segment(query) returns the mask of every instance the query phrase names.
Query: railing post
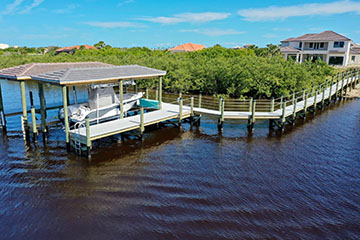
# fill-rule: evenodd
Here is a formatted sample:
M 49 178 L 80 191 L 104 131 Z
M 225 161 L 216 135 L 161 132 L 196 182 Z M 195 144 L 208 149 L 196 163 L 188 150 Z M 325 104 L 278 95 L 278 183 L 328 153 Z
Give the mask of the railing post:
M 336 80 L 336 84 L 335 97 L 335 101 L 337 101 L 338 95 L 338 91 L 339 79 L 339 75 L 337 75 Z
M 179 123 L 179 127 L 180 127 L 182 123 L 182 119 L 183 105 L 183 100 L 181 97 L 179 100 L 179 121 L 178 119 Z
M 148 99 L 149 99 L 149 90 L 150 89 L 146 88 L 145 93 L 145 98 Z
M 293 90 L 292 99 L 292 104 L 294 104 L 295 100 L 295 92 Z
M 332 95 L 332 91 L 333 81 L 333 79 L 330 84 L 329 93 L 329 99 L 328 97 L 329 101 L 329 106 L 331 103 Z
M 179 91 L 179 98 L 182 98 L 182 91 Z
M 91 150 L 92 146 L 90 132 L 90 121 L 88 115 L 85 120 L 86 130 L 86 141 L 87 153 L 87 157 L 90 158 L 91 158 Z
M 304 120 L 306 118 L 307 108 L 308 97 L 308 93 L 306 93 L 304 101 Z
M 284 96 L 282 95 L 280 98 L 280 109 L 282 107 L 283 103 Z
M 274 112 L 274 110 L 275 100 L 273 96 L 271 99 L 270 110 L 270 112 Z
M 343 98 L 344 90 L 344 86 L 345 88 L 344 83 L 344 78 L 343 76 L 341 81 L 340 96 L 341 100 Z
M 202 95 L 203 94 L 199 93 L 198 102 L 198 107 L 201 108 L 202 100 Z
M 282 109 L 281 124 L 281 130 L 283 130 L 285 122 L 286 122 L 286 100 L 285 98 L 282 104 Z
M 222 100 L 223 99 L 220 95 L 219 102 L 219 112 L 221 112 Z

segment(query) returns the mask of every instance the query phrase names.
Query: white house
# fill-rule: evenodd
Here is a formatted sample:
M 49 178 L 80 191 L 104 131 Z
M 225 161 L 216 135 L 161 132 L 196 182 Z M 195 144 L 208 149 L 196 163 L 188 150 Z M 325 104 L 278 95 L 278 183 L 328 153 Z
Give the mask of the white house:
M 281 46 L 280 50 L 285 59 L 293 58 L 297 62 L 303 62 L 306 60 L 314 60 L 320 59 L 326 62 L 327 64 L 332 65 L 344 66 L 360 64 L 360 46 L 352 42 L 352 40 L 335 32 L 331 31 L 323 31 L 325 32 L 314 34 L 305 34 L 299 37 L 284 39 L 286 40 L 281 41 Z
M 0 49 L 4 49 L 9 48 L 9 45 L 7 44 L 0 43 Z

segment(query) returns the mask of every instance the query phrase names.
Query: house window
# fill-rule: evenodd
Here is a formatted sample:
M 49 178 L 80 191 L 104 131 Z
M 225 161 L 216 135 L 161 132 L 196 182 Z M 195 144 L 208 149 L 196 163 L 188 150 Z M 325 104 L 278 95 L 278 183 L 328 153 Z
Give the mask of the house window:
M 352 56 L 351 59 L 352 62 L 355 62 L 356 58 L 356 56 Z
M 320 44 L 320 48 L 324 48 L 324 43 L 322 41 Z
M 313 48 L 313 43 L 309 43 L 309 48 Z
M 344 42 L 334 42 L 334 48 L 343 48 L 344 46 Z
M 329 59 L 329 64 L 332 65 L 343 65 L 343 63 L 344 57 L 339 57 L 331 56 Z
M 299 47 L 301 50 L 302 46 L 302 42 L 299 43 Z

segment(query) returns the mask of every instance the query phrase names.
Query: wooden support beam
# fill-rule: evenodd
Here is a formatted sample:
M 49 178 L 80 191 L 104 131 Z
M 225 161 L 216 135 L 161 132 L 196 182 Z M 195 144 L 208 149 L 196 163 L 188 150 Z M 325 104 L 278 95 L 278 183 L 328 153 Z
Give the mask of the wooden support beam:
M 198 107 L 201 108 L 202 100 L 202 95 L 203 94 L 199 93 L 198 102 Z
M 63 104 L 64 114 L 65 132 L 66 141 L 66 145 L 68 152 L 70 149 L 70 142 L 69 125 L 68 109 L 67 92 L 67 88 L 66 86 L 62 86 Z
M 41 123 L 41 129 L 43 134 L 47 132 L 46 120 L 47 116 L 46 109 L 46 103 L 44 93 L 44 84 L 41 82 L 39 82 L 38 85 L 40 105 Z
M 149 90 L 150 89 L 146 88 L 145 93 L 145 98 L 148 99 L 149 99 Z
M 141 105 L 140 112 L 140 135 L 142 141 L 143 139 L 143 134 L 145 130 L 144 123 L 144 109 Z
M 21 98 L 22 100 L 22 115 L 24 130 L 25 137 L 28 138 L 29 136 L 28 119 L 27 107 L 26 96 L 25 81 L 20 81 Z
M 222 104 L 222 99 L 224 98 L 220 97 L 219 100 L 219 112 L 221 112 Z
M 86 142 L 87 152 L 87 156 L 90 160 L 91 156 L 91 152 L 92 144 L 90 137 L 90 121 L 88 115 L 85 120 L 86 130 Z
M 254 100 L 252 96 L 249 101 L 249 110 L 247 111 L 252 112 L 252 110 L 253 100 Z
M 158 99 L 159 103 L 159 110 L 163 109 L 162 108 L 162 77 L 159 77 L 159 88 L 158 86 L 159 90 L 159 101 Z
M 119 80 L 119 96 L 120 104 L 119 102 L 120 112 L 120 117 L 121 119 L 124 118 L 124 93 L 123 84 L 123 80 L 121 80 L 123 79 Z
M 2 127 L 3 130 L 6 131 L 6 117 L 4 107 L 3 98 L 2 94 L 1 81 L 0 82 L 0 120 Z
M 183 99 L 181 98 L 179 98 L 179 117 L 178 121 L 179 123 L 179 127 L 181 127 L 182 123 L 182 119 L 183 105 Z

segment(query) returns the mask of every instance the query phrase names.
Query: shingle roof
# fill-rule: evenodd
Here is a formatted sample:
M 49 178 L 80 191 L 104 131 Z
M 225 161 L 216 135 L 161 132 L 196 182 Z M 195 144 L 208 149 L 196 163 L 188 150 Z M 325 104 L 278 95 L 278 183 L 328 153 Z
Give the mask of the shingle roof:
M 173 48 L 169 49 L 169 51 L 176 52 L 188 52 L 200 50 L 204 49 L 205 47 L 204 45 L 191 43 L 185 43 L 187 44 L 183 44 Z
M 163 76 L 167 73 L 164 71 L 137 65 L 125 65 L 123 66 L 100 67 L 98 68 L 73 68 L 65 69 L 58 71 L 49 72 L 44 74 L 40 74 L 32 77 L 33 79 L 41 81 L 46 82 L 52 83 L 60 85 L 65 85 L 86 84 L 104 82 L 112 82 L 116 81 L 120 79 L 140 79 L 151 78 Z
M 289 38 L 282 41 L 281 42 L 300 41 L 351 41 L 351 39 L 332 31 L 325 31 L 321 33 L 307 34 L 305 34 L 299 37 L 293 38 Z
M 2 69 L 0 71 L 0 77 L 11 79 L 31 79 L 30 75 L 35 75 L 58 70 L 70 68 L 79 68 L 100 67 L 104 67 L 113 66 L 113 65 L 100 62 L 67 62 L 65 63 L 33 63 Z
M 97 49 L 97 48 L 86 44 L 86 45 L 77 45 L 69 47 L 64 47 L 56 50 L 56 52 L 60 52 L 62 51 L 75 49 L 79 49 L 82 47 L 80 46 L 84 46 L 86 50 L 87 49 Z
M 300 50 L 295 48 L 291 46 L 285 46 L 287 47 L 282 47 L 280 48 L 280 52 L 300 52 Z

